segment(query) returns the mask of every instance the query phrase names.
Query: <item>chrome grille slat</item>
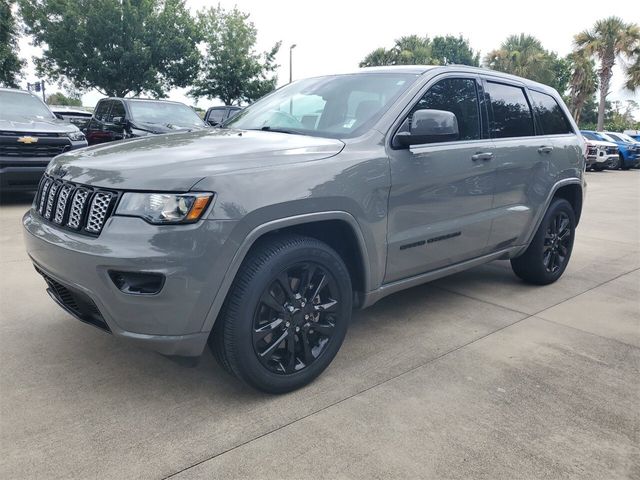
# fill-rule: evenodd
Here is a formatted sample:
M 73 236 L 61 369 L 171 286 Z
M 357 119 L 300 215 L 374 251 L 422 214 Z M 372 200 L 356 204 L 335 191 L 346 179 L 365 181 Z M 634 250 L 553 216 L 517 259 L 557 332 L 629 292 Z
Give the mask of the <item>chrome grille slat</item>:
M 99 233 L 103 226 L 113 195 L 108 192 L 96 192 L 92 200 L 85 229 L 92 233 Z
M 54 201 L 56 197 L 57 192 L 61 184 L 60 182 L 54 182 L 51 186 L 48 193 L 47 198 L 46 210 L 44 215 L 46 219 L 51 219 L 52 210 L 53 210 Z
M 42 216 L 44 213 L 44 209 L 46 204 L 46 200 L 48 193 L 48 191 L 52 183 L 52 179 L 48 178 L 42 183 L 42 189 L 40 193 L 40 197 L 38 209 L 38 211 Z
M 82 188 L 78 188 L 74 194 L 69 215 L 67 226 L 74 229 L 79 229 L 83 214 L 86 202 L 89 195 L 89 191 Z
M 69 196 L 73 189 L 73 186 L 70 184 L 63 184 L 58 195 L 58 199 L 55 213 L 54 222 L 58 224 L 62 224 L 64 219 L 67 204 Z

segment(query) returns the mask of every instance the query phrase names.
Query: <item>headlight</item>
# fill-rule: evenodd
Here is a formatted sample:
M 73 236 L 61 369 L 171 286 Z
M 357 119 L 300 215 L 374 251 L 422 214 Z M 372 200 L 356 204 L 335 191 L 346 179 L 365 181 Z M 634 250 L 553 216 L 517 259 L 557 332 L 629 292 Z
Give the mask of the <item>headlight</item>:
M 85 136 L 82 132 L 78 131 L 74 132 L 71 132 L 67 134 L 68 138 L 73 141 L 83 141 L 85 140 Z
M 192 223 L 199 220 L 213 197 L 213 193 L 190 193 L 180 194 L 158 193 L 143 193 L 125 192 L 122 197 L 116 210 L 116 215 L 129 216 L 134 216 L 142 218 L 150 223 L 157 224 Z

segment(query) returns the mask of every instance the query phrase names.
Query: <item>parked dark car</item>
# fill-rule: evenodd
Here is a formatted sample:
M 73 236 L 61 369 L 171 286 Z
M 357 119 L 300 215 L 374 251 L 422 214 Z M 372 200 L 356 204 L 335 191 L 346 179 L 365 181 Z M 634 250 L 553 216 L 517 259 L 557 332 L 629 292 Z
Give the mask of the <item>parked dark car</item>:
M 59 118 L 67 122 L 75 125 L 82 131 L 84 131 L 92 117 L 92 112 L 78 107 L 72 107 L 56 105 L 50 105 L 50 110 Z
M 59 119 L 40 98 L 26 91 L 21 90 L 0 88 L 0 188 L 1 192 L 35 190 L 46 168 L 53 157 L 67 151 L 87 146 L 85 137 L 76 126 Z
M 215 106 L 217 107 L 212 107 L 207 110 L 204 120 L 211 126 L 216 126 L 221 124 L 225 121 L 231 118 L 243 109 L 237 106 Z
M 136 137 L 182 131 L 182 132 L 205 129 L 209 126 L 201 119 L 193 109 L 180 102 L 161 100 L 122 98 L 106 98 L 99 101 L 86 131 L 87 139 L 90 145 Z

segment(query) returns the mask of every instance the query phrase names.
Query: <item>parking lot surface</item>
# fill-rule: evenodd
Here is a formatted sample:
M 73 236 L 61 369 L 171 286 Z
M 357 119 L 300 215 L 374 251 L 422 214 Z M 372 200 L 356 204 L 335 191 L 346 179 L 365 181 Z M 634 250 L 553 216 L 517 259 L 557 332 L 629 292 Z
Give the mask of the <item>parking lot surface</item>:
M 3 199 L 0 209 L 0 478 L 30 478 L 314 478 L 572 478 L 589 479 L 640 478 L 640 174 L 637 170 L 587 173 L 588 193 L 570 265 L 561 280 L 551 286 L 535 287 L 522 283 L 512 274 L 508 262 L 497 262 L 388 297 L 368 310 L 357 312 L 343 347 L 327 371 L 309 387 L 283 396 L 264 395 L 241 385 L 218 368 L 208 351 L 196 367 L 183 366 L 153 353 L 131 347 L 71 318 L 47 297 L 44 281 L 35 273 L 23 249 L 20 219 L 30 202 L 28 196 Z

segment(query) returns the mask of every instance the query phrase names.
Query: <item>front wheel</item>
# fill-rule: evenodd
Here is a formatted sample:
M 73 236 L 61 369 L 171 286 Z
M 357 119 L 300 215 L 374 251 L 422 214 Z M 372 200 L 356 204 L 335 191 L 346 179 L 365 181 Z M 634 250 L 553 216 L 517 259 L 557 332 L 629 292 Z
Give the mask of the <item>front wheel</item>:
M 575 214 L 570 203 L 564 199 L 558 198 L 553 200 L 544 217 L 531 243 L 525 252 L 520 256 L 511 260 L 512 269 L 517 276 L 530 283 L 544 285 L 552 283 L 560 278 L 567 266 L 572 252 L 575 230 Z
M 326 244 L 315 239 L 296 235 L 284 235 L 263 241 L 254 247 L 243 263 L 235 279 L 211 337 L 210 344 L 219 363 L 231 373 L 253 387 L 271 393 L 284 393 L 304 386 L 320 374 L 332 361 L 344 340 L 352 310 L 352 288 L 349 273 L 340 256 Z

